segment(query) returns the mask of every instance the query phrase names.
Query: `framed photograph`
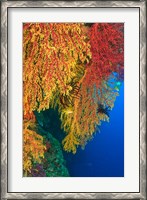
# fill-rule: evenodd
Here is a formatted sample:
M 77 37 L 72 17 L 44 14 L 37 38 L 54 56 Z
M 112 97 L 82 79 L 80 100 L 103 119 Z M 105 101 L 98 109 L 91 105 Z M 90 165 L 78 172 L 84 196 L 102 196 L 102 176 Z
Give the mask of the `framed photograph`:
M 1 1 L 1 8 L 1 176 L 1 199 L 77 199 L 146 199 L 146 94 L 146 1 L 140 1 L 43 1 Z

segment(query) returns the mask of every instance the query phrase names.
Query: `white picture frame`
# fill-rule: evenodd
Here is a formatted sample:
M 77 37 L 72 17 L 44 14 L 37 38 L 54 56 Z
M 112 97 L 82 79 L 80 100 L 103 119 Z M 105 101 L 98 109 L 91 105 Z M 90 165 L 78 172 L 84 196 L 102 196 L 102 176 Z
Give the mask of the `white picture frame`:
M 2 160 L 1 165 L 2 179 L 1 177 L 2 195 L 2 199 L 12 199 L 17 198 L 21 199 L 64 198 L 73 198 L 118 199 L 138 199 L 146 199 L 146 192 L 145 188 L 146 182 L 146 144 L 145 139 L 146 129 L 145 125 L 146 117 L 146 108 L 145 104 L 146 96 L 146 86 L 145 82 L 146 78 L 145 72 L 146 56 L 145 58 L 146 46 L 146 40 L 145 31 L 146 27 L 145 20 L 145 2 L 126 1 L 120 2 L 78 1 L 71 2 L 57 1 L 44 1 L 40 2 L 26 1 L 2 1 L 1 6 L 2 13 L 1 20 L 1 29 L 2 33 L 1 42 L 1 57 L 2 69 L 1 77 L 2 79 L 1 92 L 2 103 L 1 118 L 2 125 L 1 130 L 2 136 L 1 149 L 2 147 L 1 156 Z M 127 65 L 131 67 L 125 72 L 126 76 L 125 83 L 129 91 L 124 91 L 128 94 L 127 103 L 125 102 L 126 109 L 130 109 L 127 105 L 134 105 L 126 121 L 128 135 L 125 148 L 126 176 L 131 177 L 125 182 L 123 178 L 115 180 L 99 178 L 99 180 L 93 179 L 73 179 L 71 178 L 42 180 L 43 178 L 28 180 L 24 179 L 21 175 L 22 158 L 21 151 L 21 135 L 19 138 L 16 133 L 21 132 L 21 114 L 22 110 L 18 108 L 21 90 L 21 78 L 22 70 L 14 66 L 23 64 L 21 58 L 22 52 L 21 45 L 22 31 L 20 26 L 23 22 L 36 21 L 48 21 L 47 17 L 49 16 L 50 20 L 55 22 L 70 21 L 80 22 L 84 20 L 109 22 L 108 18 L 111 14 L 110 22 L 125 22 L 125 55 L 131 58 L 125 60 L 125 70 L 127 70 Z M 13 125 L 17 118 L 17 127 L 12 131 Z M 61 11 L 60 17 L 55 17 L 59 11 L 59 7 Z M 70 10 L 65 16 L 63 9 Z M 73 14 L 78 9 L 78 16 Z M 132 137 L 134 147 L 130 142 Z M 16 102 L 13 101 L 14 95 L 16 98 Z M 131 145 L 132 151 L 128 150 Z M 16 142 L 18 146 L 14 149 Z M 131 81 L 134 84 L 132 89 Z M 114 13 L 114 9 L 119 11 Z M 121 10 L 125 10 L 124 15 Z M 135 111 L 133 108 L 137 106 Z M 16 110 L 15 115 L 13 110 Z M 40 182 L 42 186 L 40 188 Z

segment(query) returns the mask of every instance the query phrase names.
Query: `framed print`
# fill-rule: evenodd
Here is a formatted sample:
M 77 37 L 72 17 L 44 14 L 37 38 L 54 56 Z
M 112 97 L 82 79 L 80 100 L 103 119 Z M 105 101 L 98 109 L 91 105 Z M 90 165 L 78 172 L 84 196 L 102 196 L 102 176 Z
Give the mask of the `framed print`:
M 94 1 L 1 1 L 1 100 L 2 104 L 1 109 L 1 175 L 2 199 L 52 199 L 77 198 L 82 199 L 86 198 L 93 199 L 146 199 L 146 103 L 146 22 L 145 18 L 146 12 L 146 3 L 142 1 L 112 1 L 106 2 Z

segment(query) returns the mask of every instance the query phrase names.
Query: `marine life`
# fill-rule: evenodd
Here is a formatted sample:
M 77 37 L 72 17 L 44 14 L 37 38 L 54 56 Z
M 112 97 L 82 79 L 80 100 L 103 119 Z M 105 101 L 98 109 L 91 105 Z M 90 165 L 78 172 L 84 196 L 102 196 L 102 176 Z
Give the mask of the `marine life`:
M 100 104 L 98 106 L 97 112 L 100 113 L 107 115 L 109 118 L 109 113 L 111 109 L 109 108 L 111 107 L 107 106 L 105 107 L 104 105 Z
M 76 154 L 78 147 L 84 148 L 92 139 L 96 133 L 97 127 L 100 129 L 102 121 L 109 121 L 110 113 L 114 106 L 114 103 L 119 92 L 124 75 L 124 36 L 122 23 L 24 23 L 23 26 L 23 122 L 24 126 L 23 135 L 24 139 L 23 146 L 23 166 L 24 176 L 68 176 L 69 174 L 62 159 L 58 158 L 59 153 L 61 157 L 62 150 Z M 51 127 L 51 115 L 43 118 L 44 114 L 46 110 L 56 110 L 61 124 L 60 129 L 64 132 L 62 143 L 60 140 L 60 145 L 51 138 L 54 137 Z M 54 123 L 54 127 L 58 126 L 55 119 Z M 60 169 L 59 172 L 57 168 L 63 169 L 63 174 Z M 57 152 L 57 159 L 54 158 Z M 54 145 L 58 146 L 57 150 Z

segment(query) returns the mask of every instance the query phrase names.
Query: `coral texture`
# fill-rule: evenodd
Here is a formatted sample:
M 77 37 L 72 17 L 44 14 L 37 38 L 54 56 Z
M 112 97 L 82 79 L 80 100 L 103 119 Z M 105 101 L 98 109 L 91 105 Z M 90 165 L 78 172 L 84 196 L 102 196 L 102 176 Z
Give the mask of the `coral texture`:
M 53 168 L 59 167 L 59 163 L 53 161 L 49 138 L 44 139 L 40 133 L 28 128 L 30 123 L 43 123 L 43 121 L 36 121 L 37 113 L 45 112 L 45 110 L 55 109 L 58 110 L 61 123 L 61 127 L 66 134 L 62 141 L 63 149 L 68 152 L 76 153 L 78 146 L 84 147 L 88 141 L 92 139 L 97 130 L 100 129 L 101 122 L 105 121 L 109 122 L 109 113 L 114 106 L 115 99 L 119 94 L 119 89 L 124 77 L 124 39 L 123 24 L 119 23 L 93 23 L 89 24 L 79 23 L 25 23 L 23 27 L 23 107 L 24 129 L 24 173 L 31 172 L 35 175 L 37 170 L 44 176 L 59 176 L 59 174 L 48 170 L 43 172 L 47 165 Z M 33 166 L 34 162 L 38 163 Z M 42 128 L 45 126 L 40 124 Z M 50 133 L 50 128 L 47 126 Z

